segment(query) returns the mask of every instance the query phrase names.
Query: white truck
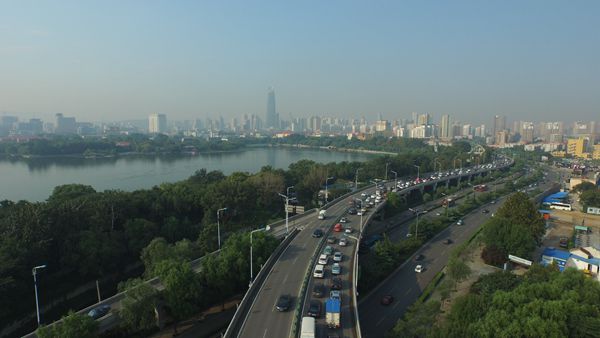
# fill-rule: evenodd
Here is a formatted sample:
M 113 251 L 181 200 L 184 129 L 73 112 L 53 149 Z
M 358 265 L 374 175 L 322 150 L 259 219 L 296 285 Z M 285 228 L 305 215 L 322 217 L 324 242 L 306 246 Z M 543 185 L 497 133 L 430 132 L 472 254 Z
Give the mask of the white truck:
M 315 338 L 315 318 L 311 317 L 304 317 L 302 318 L 301 331 L 300 338 Z
M 318 219 L 320 220 L 324 220 L 326 217 L 326 210 L 320 210 L 318 215 Z

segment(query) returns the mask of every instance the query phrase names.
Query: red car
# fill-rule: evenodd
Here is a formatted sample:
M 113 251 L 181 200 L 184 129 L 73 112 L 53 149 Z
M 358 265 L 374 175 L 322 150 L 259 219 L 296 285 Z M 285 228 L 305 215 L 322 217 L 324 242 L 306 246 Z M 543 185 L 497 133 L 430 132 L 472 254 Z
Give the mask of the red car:
M 338 223 L 334 225 L 334 229 L 332 229 L 336 232 L 340 232 L 343 231 L 342 224 L 340 223 Z
M 381 300 L 381 304 L 384 305 L 389 305 L 394 301 L 394 297 L 391 295 L 384 295 Z

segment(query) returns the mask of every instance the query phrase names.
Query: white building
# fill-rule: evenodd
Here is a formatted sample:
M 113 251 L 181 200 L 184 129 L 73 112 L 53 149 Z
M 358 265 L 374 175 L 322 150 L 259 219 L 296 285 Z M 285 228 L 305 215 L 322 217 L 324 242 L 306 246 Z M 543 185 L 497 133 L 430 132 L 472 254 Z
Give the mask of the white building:
M 153 114 L 149 116 L 149 133 L 166 133 L 167 129 L 167 119 L 165 114 Z

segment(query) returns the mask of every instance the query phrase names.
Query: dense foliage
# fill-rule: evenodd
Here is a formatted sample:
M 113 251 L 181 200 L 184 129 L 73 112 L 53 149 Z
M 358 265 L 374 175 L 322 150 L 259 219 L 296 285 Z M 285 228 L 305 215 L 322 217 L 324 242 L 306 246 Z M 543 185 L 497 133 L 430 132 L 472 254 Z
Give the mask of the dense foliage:
M 32 312 L 34 301 L 30 285 L 31 267 L 42 264 L 49 266 L 38 274 L 41 292 L 40 297 L 42 304 L 49 304 L 51 300 L 68 298 L 76 287 L 89 289 L 92 300 L 96 278 L 113 284 L 144 263 L 146 277 L 173 272 L 186 273 L 186 268 L 164 263 L 162 257 L 176 256 L 179 261 L 188 261 L 217 249 L 216 213 L 219 208 L 227 207 L 220 220 L 223 239 L 239 230 L 259 227 L 284 216 L 282 199 L 277 195 L 292 185 L 300 203 L 308 208 L 318 205 L 318 195 L 327 177 L 333 176 L 340 182 L 353 182 L 359 167 L 359 182 L 367 182 L 374 177 L 384 178 L 386 163 L 401 176 L 415 173 L 414 164 L 421 165 L 421 172 L 433 170 L 433 159 L 437 158 L 444 168 L 448 167 L 456 157 L 468 158 L 469 145 L 460 142 L 452 147 L 441 147 L 436 154 L 431 147 L 404 148 L 398 156 L 381 156 L 364 163 L 348 162 L 321 164 L 308 160 L 300 160 L 284 170 L 265 167 L 255 174 L 237 172 L 227 176 L 217 171 L 199 170 L 187 180 L 175 183 L 166 183 L 149 189 L 130 192 L 116 191 L 97 192 L 89 186 L 75 184 L 56 187 L 46 202 L 0 201 L 0 298 L 5 306 L 0 308 L 0 322 L 9 323 Z M 200 281 L 214 291 L 210 295 L 225 295 L 247 286 L 248 269 L 241 263 L 247 252 L 237 250 L 228 255 L 208 259 L 216 266 L 222 265 L 221 271 L 216 271 L 229 278 L 225 284 L 208 280 Z M 132 318 L 132 323 L 140 327 L 145 327 L 145 320 Z M 186 312 L 173 309 L 174 317 Z M 182 299 L 174 293 L 170 299 Z
M 457 299 L 443 324 L 429 336 L 436 337 L 596 337 L 600 329 L 600 283 L 573 269 L 568 269 L 562 273 L 551 267 L 547 268 L 535 265 L 522 277 L 500 272 L 483 277 L 473 285 L 471 293 Z
M 528 259 L 535 248 L 540 242 L 545 231 L 543 220 L 536 207 L 525 193 L 517 192 L 509 197 L 498 210 L 493 218 L 492 218 L 485 223 L 483 229 L 483 241 L 486 247 L 481 257 L 491 264 L 497 264 L 506 261 L 508 255 L 511 254 Z
M 574 192 L 580 193 L 580 199 L 583 205 L 585 211 L 589 207 L 600 207 L 600 188 L 592 183 L 590 182 L 584 182 L 572 188 Z

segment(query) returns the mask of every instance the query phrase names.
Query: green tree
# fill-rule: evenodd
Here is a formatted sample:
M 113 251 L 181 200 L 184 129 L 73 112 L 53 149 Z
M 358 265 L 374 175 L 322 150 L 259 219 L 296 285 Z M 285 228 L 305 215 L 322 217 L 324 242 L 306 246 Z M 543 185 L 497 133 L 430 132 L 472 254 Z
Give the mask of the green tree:
M 412 305 L 405 314 L 403 318 L 398 321 L 397 323 L 387 336 L 388 338 L 413 337 L 425 337 L 429 336 L 435 326 L 431 324 L 436 322 L 436 318 L 440 311 L 440 303 L 436 301 L 431 301 L 425 303 L 417 302 Z
M 471 272 L 470 268 L 464 261 L 464 260 L 457 257 L 452 257 L 449 261 L 446 268 L 447 274 L 450 278 L 458 282 L 464 280 L 470 276 Z
M 98 337 L 98 322 L 86 315 L 75 313 L 71 310 L 67 315 L 62 318 L 62 322 L 49 326 L 45 326 L 41 327 L 36 331 L 36 335 L 41 338 L 89 338 Z
M 158 298 L 158 292 L 153 287 L 139 279 L 134 279 L 120 286 L 118 291 L 126 291 L 125 296 L 121 303 L 121 308 L 118 313 L 120 319 L 123 326 L 132 332 L 149 329 L 155 327 L 157 323 L 155 314 Z
M 177 262 L 169 260 L 164 260 L 157 265 L 156 270 L 161 281 L 165 288 L 163 292 L 164 297 L 168 306 L 169 312 L 177 322 L 193 314 L 198 310 L 201 303 L 202 289 L 199 278 L 191 268 L 189 263 L 185 262 Z

